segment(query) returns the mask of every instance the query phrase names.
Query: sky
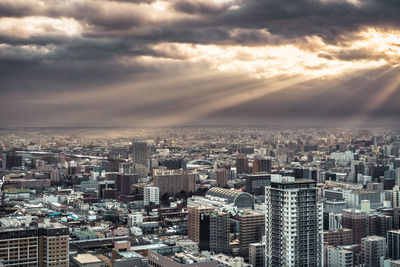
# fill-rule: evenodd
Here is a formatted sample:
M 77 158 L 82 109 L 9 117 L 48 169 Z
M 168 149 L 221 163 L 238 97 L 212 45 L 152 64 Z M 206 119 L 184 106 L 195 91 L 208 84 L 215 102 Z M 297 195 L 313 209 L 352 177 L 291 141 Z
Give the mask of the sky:
M 360 126 L 377 125 L 398 126 L 400 121 L 400 1 L 394 0 L 122 0 L 0 0 L 0 127 L 71 126 L 169 126 L 192 125 L 313 125 Z

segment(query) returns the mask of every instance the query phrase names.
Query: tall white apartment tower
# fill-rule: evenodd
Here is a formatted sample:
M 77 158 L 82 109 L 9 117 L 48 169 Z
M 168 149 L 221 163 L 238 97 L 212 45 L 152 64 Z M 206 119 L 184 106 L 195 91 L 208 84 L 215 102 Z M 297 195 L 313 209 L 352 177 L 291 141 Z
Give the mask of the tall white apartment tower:
M 159 188 L 157 187 L 144 187 L 144 206 L 146 206 L 150 204 L 150 202 L 151 202 L 157 205 L 159 204 Z
M 296 266 L 319 267 L 323 265 L 323 212 L 322 205 L 319 200 L 319 191 L 314 180 L 296 179 L 292 177 L 283 177 L 279 175 L 271 175 L 271 185 L 266 186 L 265 195 L 266 215 L 265 228 L 266 238 L 265 256 L 266 266 L 271 267 L 285 266 L 286 267 Z

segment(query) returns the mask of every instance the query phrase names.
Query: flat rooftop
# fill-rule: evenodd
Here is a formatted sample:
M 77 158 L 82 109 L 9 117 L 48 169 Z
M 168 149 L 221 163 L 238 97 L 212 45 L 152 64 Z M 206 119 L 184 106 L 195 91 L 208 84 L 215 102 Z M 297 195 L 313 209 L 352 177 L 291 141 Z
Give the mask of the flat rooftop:
M 74 260 L 78 262 L 83 264 L 92 263 L 101 263 L 102 261 L 97 257 L 91 254 L 78 254 L 77 256 L 73 257 Z

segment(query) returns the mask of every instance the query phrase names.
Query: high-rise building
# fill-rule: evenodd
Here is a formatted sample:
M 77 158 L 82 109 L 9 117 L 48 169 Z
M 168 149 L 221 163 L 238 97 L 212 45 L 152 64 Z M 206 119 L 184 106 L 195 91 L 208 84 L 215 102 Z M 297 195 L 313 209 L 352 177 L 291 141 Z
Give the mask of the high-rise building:
M 399 260 L 400 258 L 400 230 L 392 230 L 387 232 L 387 257 L 393 260 Z
M 244 154 L 238 154 L 236 160 L 236 164 L 237 174 L 241 174 L 248 173 L 248 168 L 249 170 L 248 163 L 248 159 L 246 155 Z
M 360 244 L 361 242 L 361 238 L 363 238 L 367 236 L 367 215 L 365 211 L 358 210 L 354 209 L 346 209 L 342 211 L 342 227 L 352 229 L 352 243 L 355 244 Z
M 227 184 L 227 170 L 225 169 L 219 169 L 215 171 L 217 184 L 220 187 L 225 187 Z
M 265 214 L 251 210 L 244 210 L 238 213 L 239 219 L 239 253 L 241 256 L 248 257 L 249 249 L 249 244 L 254 243 L 260 242 L 262 237 L 265 224 Z
M 328 246 L 326 249 L 326 267 L 352 267 L 353 265 L 353 251 L 349 250 L 339 247 Z
M 150 204 L 151 203 L 158 205 L 159 203 L 159 188 L 157 187 L 144 187 L 144 199 L 144 206 L 146 206 Z
M 370 214 L 368 217 L 368 230 L 367 235 L 377 235 L 381 236 L 386 237 L 386 234 L 388 231 L 393 229 L 393 217 L 388 215 L 380 214 Z
M 394 187 L 392 191 L 392 207 L 395 208 L 400 208 L 400 192 L 399 185 L 398 185 L 394 186 Z
M 200 242 L 200 219 L 202 214 L 208 214 L 214 211 L 215 209 L 214 207 L 206 206 L 188 206 L 188 238 L 197 243 L 198 245 Z
M 385 257 L 386 253 L 386 240 L 384 237 L 378 236 L 369 236 L 361 239 L 361 247 L 362 259 L 365 267 L 382 267 L 384 266 L 383 261 Z
M 246 175 L 245 178 L 246 192 L 247 192 L 254 195 L 265 195 L 265 186 L 269 185 L 271 180 L 271 175 L 269 174 L 255 174 L 251 175 Z
M 220 253 L 227 254 L 230 252 L 229 241 L 230 226 L 229 217 L 228 213 L 224 212 L 218 212 L 214 211 L 209 213 L 202 213 L 200 216 L 199 242 L 199 247 L 202 252 L 203 250 L 210 251 L 216 253 Z
M 271 159 L 263 158 L 261 158 L 259 163 L 260 167 L 260 172 L 271 173 L 271 161 L 272 163 Z
M 147 160 L 148 154 L 147 143 L 145 142 L 140 142 L 136 140 L 133 140 L 131 149 L 132 155 L 133 164 L 141 164 L 145 166 L 147 166 Z
M 323 261 L 323 238 L 322 234 L 323 230 L 323 218 L 322 205 L 319 200 L 319 192 L 315 181 L 301 179 L 295 180 L 294 177 L 283 177 L 279 175 L 271 175 L 271 185 L 266 187 L 265 199 L 266 211 L 265 231 L 266 239 L 266 266 L 321 266 Z

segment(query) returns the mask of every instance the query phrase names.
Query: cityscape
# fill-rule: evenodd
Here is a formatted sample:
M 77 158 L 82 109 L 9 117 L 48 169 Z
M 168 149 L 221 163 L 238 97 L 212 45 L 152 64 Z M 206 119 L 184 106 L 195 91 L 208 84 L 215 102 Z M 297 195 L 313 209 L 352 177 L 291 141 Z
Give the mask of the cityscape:
M 4 266 L 283 266 L 398 266 L 400 262 L 400 188 L 400 130 L 387 128 L 350 128 L 220 127 L 182 127 L 178 128 L 38 128 L 2 129 L 0 138 L 1 198 L 0 258 Z
M 400 0 L 0 0 L 0 267 L 354 267 L 400 267 Z

